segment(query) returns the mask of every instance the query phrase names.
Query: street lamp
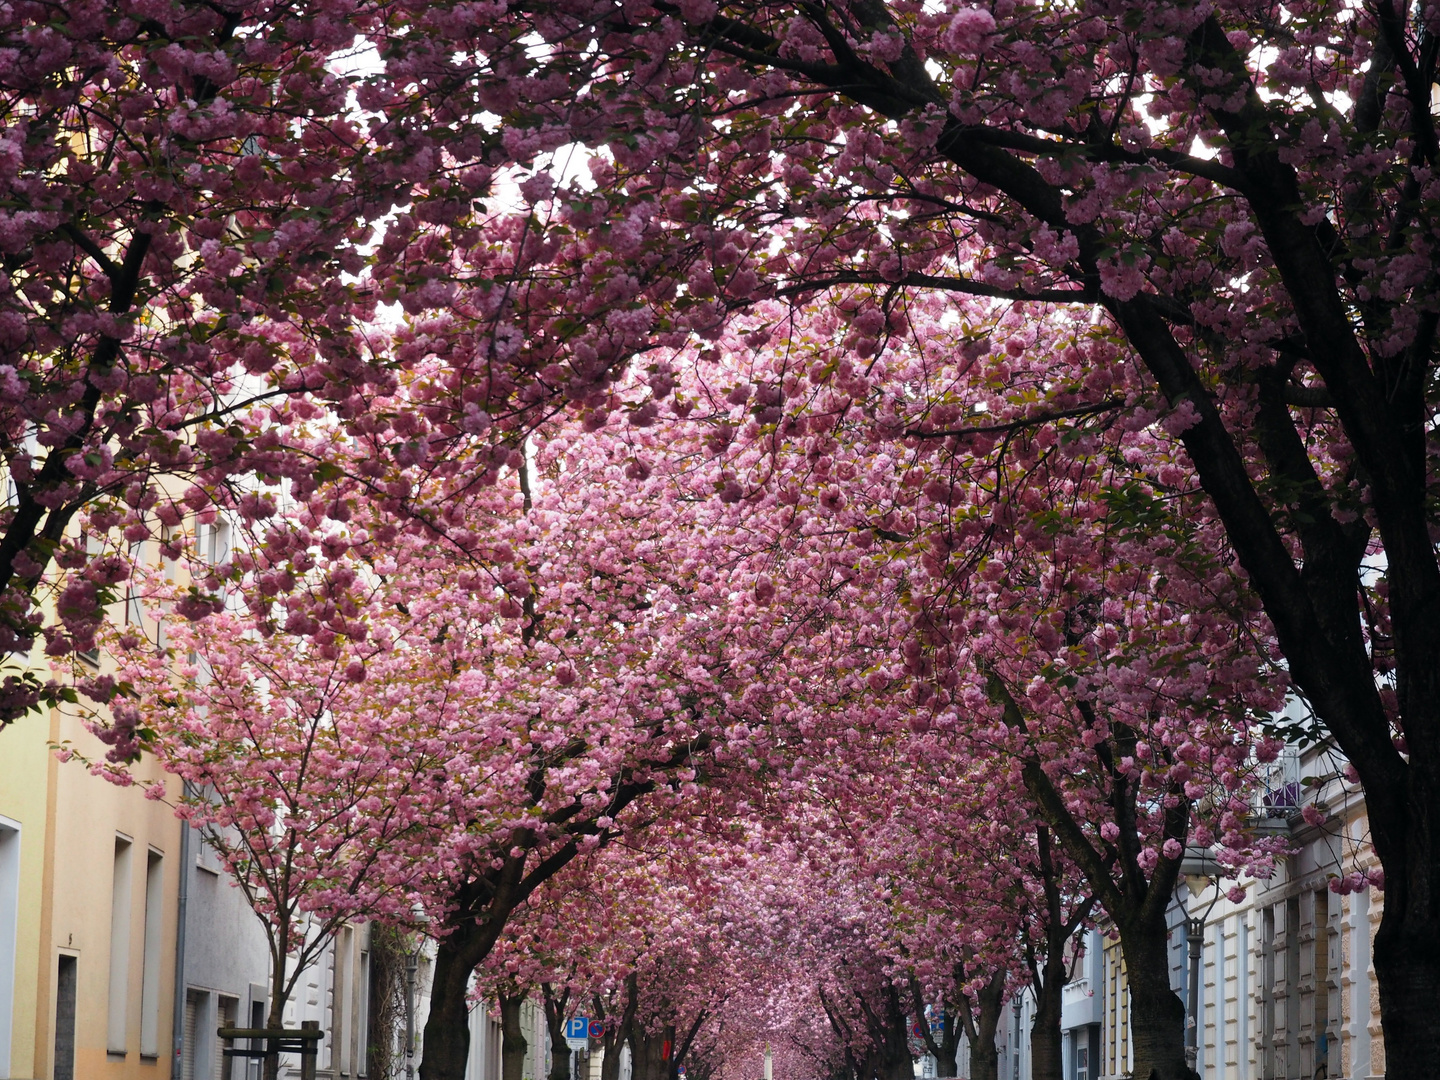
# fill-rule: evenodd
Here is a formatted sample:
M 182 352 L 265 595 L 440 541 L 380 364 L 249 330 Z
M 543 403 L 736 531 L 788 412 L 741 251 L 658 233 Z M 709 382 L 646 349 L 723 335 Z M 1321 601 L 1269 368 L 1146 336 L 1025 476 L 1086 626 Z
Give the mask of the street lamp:
M 415 1043 L 414 1020 L 414 1002 L 416 977 L 418 966 L 418 949 L 406 953 L 406 1080 L 414 1080 L 414 1053 Z
M 1206 921 L 1220 896 L 1219 887 L 1221 868 L 1207 849 L 1187 849 L 1180 867 L 1180 874 L 1184 877 L 1190 897 L 1198 897 L 1213 884 L 1216 888 L 1216 894 L 1199 917 L 1191 917 L 1189 913 L 1189 899 L 1185 902 L 1188 954 L 1188 974 L 1187 1013 L 1184 1054 L 1188 1068 L 1195 1073 L 1198 1059 L 1198 1035 L 1200 980 L 1200 971 Z

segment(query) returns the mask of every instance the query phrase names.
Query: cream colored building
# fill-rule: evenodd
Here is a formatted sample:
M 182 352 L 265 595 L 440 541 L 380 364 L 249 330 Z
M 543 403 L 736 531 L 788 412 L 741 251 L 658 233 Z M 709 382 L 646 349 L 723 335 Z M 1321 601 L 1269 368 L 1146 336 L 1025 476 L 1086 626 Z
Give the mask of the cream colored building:
M 1205 1080 L 1368 1080 L 1384 1076 L 1384 1059 L 1371 945 L 1383 908 L 1383 892 L 1372 889 L 1340 896 L 1329 889 L 1330 879 L 1375 866 L 1362 793 L 1339 775 L 1344 760 L 1321 748 L 1282 754 L 1257 800 L 1257 817 L 1289 838 L 1296 849 L 1269 880 L 1250 881 L 1245 899 L 1233 904 L 1203 878 L 1180 884 L 1172 911 L 1172 985 L 1185 997 L 1185 917 L 1204 915 L 1196 1069 Z M 1102 1045 L 1098 1074 L 1101 1080 L 1117 1080 L 1129 1070 L 1128 993 L 1118 943 L 1102 944 L 1100 1007 Z M 1305 823 L 1301 810 L 1307 803 L 1319 804 L 1327 818 L 1319 827 Z M 1067 1061 L 1066 1080 L 1079 1080 Z
M 92 774 L 78 762 L 58 762 L 50 747 L 68 742 L 89 759 L 101 759 L 106 748 L 74 716 L 54 711 L 23 717 L 0 735 L 0 940 L 14 951 L 0 954 L 0 1075 L 28 1080 L 158 1078 L 170 1076 L 179 824 L 166 804 L 146 799 L 140 786 L 122 788 Z M 172 784 L 153 763 L 140 763 L 137 779 Z
M 1281 759 L 1284 798 L 1277 800 L 1298 850 L 1269 881 L 1253 883 L 1243 903 L 1233 905 L 1222 897 L 1207 918 L 1201 982 L 1200 1071 L 1208 1080 L 1277 1080 L 1323 1076 L 1361 1080 L 1385 1075 L 1384 1059 L 1371 946 L 1383 907 L 1383 892 L 1372 889 L 1340 896 L 1329 889 L 1329 880 L 1377 865 L 1369 843 L 1365 806 L 1359 790 L 1339 777 L 1340 759 L 1313 748 Z M 1305 824 L 1299 813 L 1301 803 L 1318 802 L 1328 817 L 1319 827 Z M 1191 905 L 1208 904 L 1213 893 L 1202 892 Z

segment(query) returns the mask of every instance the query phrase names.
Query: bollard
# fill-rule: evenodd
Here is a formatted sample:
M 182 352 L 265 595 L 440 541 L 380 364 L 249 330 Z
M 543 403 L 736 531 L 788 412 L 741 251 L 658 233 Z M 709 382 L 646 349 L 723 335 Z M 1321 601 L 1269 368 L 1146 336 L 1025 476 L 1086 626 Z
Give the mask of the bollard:
M 301 1055 L 301 1080 L 316 1080 L 316 1072 L 318 1056 L 318 1039 L 309 1043 L 309 1052 Z M 318 1032 L 319 1025 L 318 1021 L 308 1020 L 301 1023 L 302 1032 L 314 1030 Z

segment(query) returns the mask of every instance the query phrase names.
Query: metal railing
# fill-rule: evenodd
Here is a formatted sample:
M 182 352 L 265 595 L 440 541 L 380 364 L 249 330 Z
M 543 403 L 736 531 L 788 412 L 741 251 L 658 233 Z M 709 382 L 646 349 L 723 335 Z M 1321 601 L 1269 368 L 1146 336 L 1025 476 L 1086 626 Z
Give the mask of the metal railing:
M 1256 792 L 1255 806 L 1256 816 L 1262 818 L 1287 818 L 1300 808 L 1303 796 L 1303 790 L 1298 749 L 1285 748 L 1274 761 L 1262 766 L 1260 790 Z

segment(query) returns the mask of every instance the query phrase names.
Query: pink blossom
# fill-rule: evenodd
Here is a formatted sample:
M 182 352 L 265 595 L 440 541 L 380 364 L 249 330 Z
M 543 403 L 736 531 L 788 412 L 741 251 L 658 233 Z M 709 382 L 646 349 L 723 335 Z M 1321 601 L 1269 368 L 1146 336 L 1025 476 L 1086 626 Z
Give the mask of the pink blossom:
M 990 12 L 982 8 L 963 8 L 951 20 L 941 38 L 941 42 L 947 50 L 957 55 L 974 56 L 984 51 L 990 35 L 996 31 L 996 23 Z

